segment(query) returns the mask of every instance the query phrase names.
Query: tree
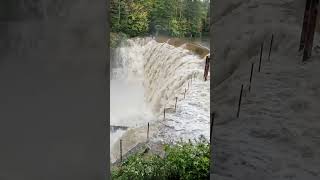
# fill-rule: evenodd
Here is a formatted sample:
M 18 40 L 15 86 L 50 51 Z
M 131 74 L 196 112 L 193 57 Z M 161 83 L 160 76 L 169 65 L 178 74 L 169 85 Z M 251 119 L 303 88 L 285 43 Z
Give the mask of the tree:
M 174 37 L 199 36 L 203 32 L 209 31 L 209 0 L 133 0 L 111 0 L 111 28 L 112 32 L 122 32 L 132 37 L 144 35 L 148 33 L 160 32 Z

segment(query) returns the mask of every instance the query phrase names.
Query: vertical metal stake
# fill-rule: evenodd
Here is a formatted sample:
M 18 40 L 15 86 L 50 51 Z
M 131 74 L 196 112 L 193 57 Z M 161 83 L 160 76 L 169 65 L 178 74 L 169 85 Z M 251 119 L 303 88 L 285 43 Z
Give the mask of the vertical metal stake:
M 270 45 L 269 53 L 268 57 L 268 61 L 270 61 L 270 59 L 272 48 L 274 35 L 272 34 Z
M 239 101 L 237 114 L 237 118 L 239 118 L 240 111 L 241 105 L 242 95 L 243 89 L 243 85 L 241 85 L 241 89 L 240 94 Z
M 147 134 L 147 141 L 149 141 L 149 123 L 148 121 Z
M 250 80 L 249 85 L 249 93 L 251 90 L 251 85 L 253 73 L 254 65 L 254 63 L 252 63 L 251 66 L 250 78 L 249 82 Z
M 120 139 L 120 162 L 122 162 L 122 139 Z
M 210 132 L 210 144 L 212 141 L 212 135 L 213 127 L 214 123 L 215 113 L 212 113 L 211 117 L 211 121 Z
M 262 59 L 263 49 L 264 44 L 262 41 L 261 47 L 260 56 L 259 67 L 258 72 L 262 71 L 261 70 L 261 63 Z
M 176 97 L 175 105 L 175 109 L 176 111 L 178 97 Z

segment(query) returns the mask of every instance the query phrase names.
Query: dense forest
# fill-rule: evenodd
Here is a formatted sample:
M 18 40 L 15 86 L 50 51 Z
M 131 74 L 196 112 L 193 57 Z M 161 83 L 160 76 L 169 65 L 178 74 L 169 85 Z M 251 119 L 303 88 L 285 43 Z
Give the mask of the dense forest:
M 209 8 L 210 0 L 111 0 L 111 31 L 114 33 L 123 33 L 130 37 L 149 35 L 156 35 L 161 34 L 176 37 L 199 37 L 209 32 Z

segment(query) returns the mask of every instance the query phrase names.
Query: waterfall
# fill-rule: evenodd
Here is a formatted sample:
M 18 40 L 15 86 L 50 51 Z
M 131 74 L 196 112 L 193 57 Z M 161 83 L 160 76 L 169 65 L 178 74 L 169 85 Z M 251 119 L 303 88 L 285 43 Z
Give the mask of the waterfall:
M 205 134 L 208 138 L 209 134 L 210 85 L 209 81 L 203 82 L 204 59 L 192 52 L 184 48 L 184 45 L 177 47 L 170 45 L 166 42 L 160 43 L 151 38 L 135 38 L 127 40 L 118 48 L 114 50 L 113 62 L 111 69 L 111 92 L 110 96 L 111 100 L 110 120 L 110 124 L 114 126 L 126 126 L 130 128 L 134 128 L 144 126 L 149 122 L 158 122 L 163 119 L 163 109 L 166 108 L 168 112 L 166 126 L 163 128 L 166 132 L 159 131 L 159 138 L 171 139 L 169 136 L 175 136 L 176 132 L 180 132 L 178 136 L 184 136 L 182 131 L 183 129 L 186 138 L 194 138 L 201 134 Z M 122 136 L 124 132 L 122 133 L 115 133 L 111 134 L 111 138 L 121 138 L 115 136 Z M 174 110 L 176 98 L 178 98 L 178 107 L 176 111 Z M 184 98 L 184 93 L 187 88 L 188 97 Z M 163 136 L 160 134 L 168 134 Z
M 185 86 L 192 77 L 202 78 L 204 60 L 182 47 L 175 47 L 166 43 L 159 43 L 150 38 L 137 38 L 135 39 L 130 39 L 124 43 L 122 47 L 116 49 L 116 66 L 112 70 L 112 80 L 120 80 L 127 83 L 134 84 L 139 84 L 143 86 L 145 101 L 155 115 L 161 113 L 164 107 L 172 107 L 176 96 L 183 96 Z

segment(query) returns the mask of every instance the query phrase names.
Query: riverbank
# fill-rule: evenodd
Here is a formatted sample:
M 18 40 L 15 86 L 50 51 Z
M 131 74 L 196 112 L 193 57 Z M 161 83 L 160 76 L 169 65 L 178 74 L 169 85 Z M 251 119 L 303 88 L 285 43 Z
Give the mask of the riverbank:
M 141 142 L 132 147 L 132 148 L 122 155 L 122 161 L 121 163 L 120 158 L 116 159 L 115 161 L 111 163 L 112 165 L 112 167 L 116 167 L 120 166 L 122 162 L 123 162 L 129 157 L 135 154 L 140 153 L 152 155 L 159 155 L 160 157 L 164 157 L 165 152 L 164 149 L 165 144 L 158 141 L 159 142 L 151 141 L 144 141 L 146 142 Z
M 115 179 L 164 179 L 162 180 L 171 179 L 197 179 L 202 180 L 209 178 L 209 167 L 210 163 L 209 161 L 210 157 L 209 142 L 203 138 L 199 138 L 196 142 L 178 142 L 174 144 L 160 144 L 162 145 L 151 143 L 141 144 L 135 148 L 135 150 L 123 156 L 122 162 L 118 161 L 112 165 L 112 178 Z

